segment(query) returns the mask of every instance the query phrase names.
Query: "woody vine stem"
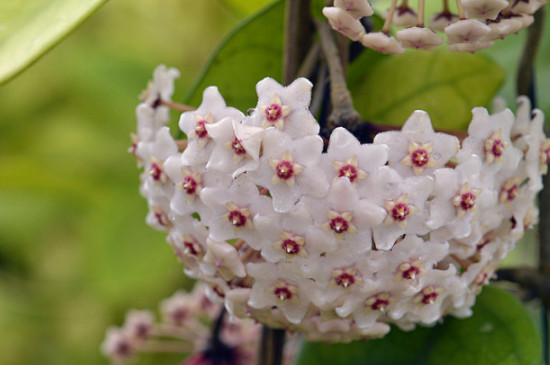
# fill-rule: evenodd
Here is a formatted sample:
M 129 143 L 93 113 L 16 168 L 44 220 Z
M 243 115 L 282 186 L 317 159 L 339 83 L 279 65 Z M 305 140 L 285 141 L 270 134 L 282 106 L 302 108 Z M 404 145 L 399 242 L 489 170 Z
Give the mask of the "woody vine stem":
M 309 64 L 315 55 L 315 52 L 308 52 L 312 44 L 312 31 L 311 4 L 310 0 L 287 0 L 285 6 L 285 21 L 283 53 L 283 70 L 282 72 L 283 84 L 289 84 L 296 76 L 302 69 L 299 70 L 299 65 L 308 63 L 306 59 L 309 58 Z M 257 365 L 278 365 L 282 364 L 283 356 L 283 350 L 285 339 L 285 330 L 279 329 L 273 329 L 263 325 L 259 347 L 257 361 Z

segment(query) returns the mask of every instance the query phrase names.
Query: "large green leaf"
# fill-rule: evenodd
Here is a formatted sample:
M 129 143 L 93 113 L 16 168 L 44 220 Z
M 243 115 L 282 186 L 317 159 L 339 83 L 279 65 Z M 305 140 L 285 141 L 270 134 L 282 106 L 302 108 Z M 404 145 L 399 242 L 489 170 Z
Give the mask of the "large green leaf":
M 496 287 L 486 287 L 477 300 L 474 310 L 474 316 L 466 319 L 446 318 L 444 323 L 431 328 L 419 328 L 411 332 L 402 332 L 395 328 L 383 339 L 342 344 L 327 345 L 320 343 L 304 343 L 296 362 L 297 365 L 329 364 L 336 365 L 472 365 L 537 365 L 541 363 L 541 342 L 531 318 L 521 303 L 510 294 Z
M 75 28 L 108 0 L 12 0 L 0 2 L 0 84 L 7 81 L 22 71 L 66 36 Z
M 221 0 L 225 5 L 229 7 L 238 14 L 246 16 L 254 13 L 261 8 L 270 3 L 274 0 Z
M 202 92 L 206 87 L 213 85 L 218 86 L 228 105 L 244 110 L 256 105 L 257 97 L 253 91 L 257 82 L 268 75 L 280 81 L 282 69 L 282 56 L 284 5 L 282 1 L 277 1 L 253 16 L 245 20 L 233 30 L 219 46 L 196 83 L 187 96 L 186 103 L 193 105 L 201 104 Z
M 355 76 L 348 81 L 357 109 L 364 119 L 389 125 L 401 125 L 415 109 L 428 111 L 436 128 L 453 129 L 466 129 L 471 117 L 471 109 L 476 106 L 487 105 L 497 92 L 503 81 L 503 71 L 495 62 L 483 56 L 460 53 L 451 53 L 439 50 L 430 52 L 411 51 L 399 56 L 384 57 L 375 64 L 355 63 L 350 66 L 350 74 Z

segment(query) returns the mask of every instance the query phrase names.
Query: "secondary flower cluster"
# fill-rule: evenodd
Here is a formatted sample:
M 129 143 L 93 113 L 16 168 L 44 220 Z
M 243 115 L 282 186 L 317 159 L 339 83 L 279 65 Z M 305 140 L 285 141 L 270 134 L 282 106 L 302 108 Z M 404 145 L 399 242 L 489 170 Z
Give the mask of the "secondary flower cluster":
M 449 0 L 443 0 L 443 8 L 441 12 L 434 13 L 426 25 L 424 18 L 425 0 L 418 0 L 417 12 L 408 5 L 409 0 L 402 0 L 398 6 L 398 0 L 393 0 L 391 6 L 384 15 L 386 19 L 384 26 L 380 31 L 367 33 L 359 20 L 374 13 L 367 0 L 334 0 L 334 6 L 324 8 L 323 13 L 328 19 L 332 27 L 354 41 L 359 41 L 365 46 L 383 53 L 399 54 L 404 52 L 404 48 L 431 49 L 442 44 L 444 40 L 435 31 L 444 32 L 451 50 L 462 52 L 472 52 L 492 46 L 495 40 L 502 39 L 527 27 L 533 22 L 532 14 L 545 4 L 546 0 L 456 0 L 457 14 L 450 11 Z M 390 25 L 404 28 L 396 32 L 396 38 L 390 34 Z
M 168 232 L 168 241 L 185 266 L 184 273 L 209 285 L 210 299 L 224 304 L 233 317 L 252 318 L 270 326 L 304 333 L 309 340 L 346 341 L 363 337 L 380 337 L 389 331 L 389 323 L 409 330 L 418 323 L 430 325 L 447 314 L 466 316 L 483 286 L 524 231 L 537 221 L 538 211 L 533 202 L 550 156 L 550 140 L 543 137 L 543 113 L 531 110 L 528 100 L 520 97 L 517 116 L 507 109 L 491 115 L 483 108 L 475 108 L 467 137 L 462 141 L 451 135 L 435 132 L 426 112 L 414 111 L 401 130 L 379 133 L 372 144 L 362 144 L 343 127 L 333 130 L 325 153 L 315 118 L 310 114 L 311 82 L 300 78 L 285 88 L 269 77 L 257 83 L 258 103 L 248 116 L 227 105 L 215 86 L 205 89 L 200 107 L 182 114 L 178 125 L 188 138 L 186 149 L 170 135 L 165 107 L 158 100 L 168 100 L 177 71 L 160 67 L 156 70 L 150 98 L 137 107 L 138 129 L 132 149 L 144 169 L 141 179 L 141 192 L 151 208 L 146 220 L 154 228 Z
M 220 304 L 211 302 L 206 295 L 204 285 L 198 284 L 192 292 L 188 293 L 180 291 L 163 301 L 160 306 L 162 321 L 157 323 L 153 312 L 146 310 L 132 310 L 127 313 L 124 325 L 119 328 L 113 327 L 108 329 L 102 348 L 102 353 L 114 363 L 123 363 L 135 358 L 138 353 L 149 352 L 164 352 L 187 353 L 194 354 L 182 364 L 211 365 L 238 365 L 255 364 L 256 352 L 261 326 L 250 320 L 237 320 L 230 322 L 226 319 L 219 328 L 217 343 L 212 343 L 211 332 L 215 319 L 219 314 L 222 308 Z

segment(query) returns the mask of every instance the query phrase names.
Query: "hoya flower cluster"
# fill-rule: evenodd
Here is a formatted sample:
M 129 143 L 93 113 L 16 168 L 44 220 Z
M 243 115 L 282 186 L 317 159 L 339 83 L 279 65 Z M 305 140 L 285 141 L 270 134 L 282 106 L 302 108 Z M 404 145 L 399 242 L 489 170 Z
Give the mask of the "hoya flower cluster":
M 261 326 L 249 320 L 235 320 L 231 322 L 226 319 L 220 327 L 217 349 L 211 349 L 211 328 L 216 317 L 220 313 L 221 305 L 210 301 L 206 295 L 204 285 L 198 284 L 191 293 L 179 291 L 162 302 L 160 306 L 161 321 L 157 322 L 153 311 L 143 310 L 132 310 L 127 313 L 125 321 L 122 327 L 113 327 L 109 328 L 102 346 L 102 353 L 114 363 L 120 364 L 130 361 L 143 352 L 165 352 L 188 353 L 194 354 L 182 364 L 255 364 L 257 344 Z M 223 356 L 223 363 L 218 357 Z
M 170 97 L 176 71 L 160 68 L 155 72 L 154 97 L 137 106 L 138 132 L 132 149 L 145 170 L 141 176 L 141 191 L 151 209 L 146 221 L 154 228 L 168 232 L 168 241 L 183 264 L 186 274 L 208 284 L 210 299 L 223 303 L 234 317 L 255 319 L 269 326 L 305 333 L 308 340 L 347 341 L 357 338 L 383 336 L 393 324 L 408 330 L 418 323 L 429 325 L 448 314 L 467 317 L 478 293 L 519 238 L 537 220 L 538 212 L 533 202 L 550 156 L 550 141 L 543 136 L 543 114 L 536 109 L 532 115 L 528 100 L 520 97 L 517 116 L 507 109 L 491 115 L 483 108 L 475 108 L 467 136 L 462 142 L 454 136 L 435 132 L 426 112 L 414 111 L 401 130 L 379 133 L 372 144 L 362 144 L 345 128 L 336 128 L 332 133 L 325 153 L 318 123 L 308 110 L 312 87 L 307 79 L 298 79 L 285 88 L 268 77 L 257 84 L 258 103 L 248 116 L 227 105 L 215 86 L 205 89 L 200 107 L 182 114 L 178 125 L 188 138 L 186 148 L 172 137 L 164 123 L 169 121 L 161 101 Z
M 323 13 L 328 19 L 333 28 L 355 41 L 359 41 L 365 46 L 383 53 L 389 53 L 396 54 L 403 53 L 405 48 L 431 49 L 442 44 L 444 40 L 435 31 L 444 32 L 451 51 L 472 52 L 492 46 L 495 40 L 502 39 L 527 27 L 533 22 L 532 14 L 545 4 L 546 0 L 456 0 L 456 14 L 450 9 L 449 0 L 443 0 L 442 10 L 432 15 L 426 25 L 425 18 L 425 0 L 418 0 L 418 6 L 415 10 L 409 6 L 409 0 L 393 0 L 390 7 L 384 15 L 386 19 L 382 30 L 367 33 L 359 20 L 366 16 L 371 16 L 374 12 L 367 0 L 334 0 L 334 6 L 324 8 Z M 395 37 L 390 34 L 390 25 L 404 28 L 397 31 Z

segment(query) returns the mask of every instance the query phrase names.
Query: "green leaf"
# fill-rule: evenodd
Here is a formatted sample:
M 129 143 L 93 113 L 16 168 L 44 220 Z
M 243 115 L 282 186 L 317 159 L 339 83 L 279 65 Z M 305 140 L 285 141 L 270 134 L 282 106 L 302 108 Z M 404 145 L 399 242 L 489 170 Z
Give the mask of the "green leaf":
M 353 96 L 356 107 L 364 119 L 388 125 L 402 125 L 414 110 L 421 109 L 428 112 L 436 128 L 457 130 L 466 129 L 471 119 L 471 109 L 476 106 L 487 105 L 501 86 L 504 75 L 500 66 L 488 58 L 478 55 L 440 51 L 429 52 L 411 51 L 399 56 L 382 57 L 377 63 L 355 62 L 350 66 L 350 75 L 355 76 L 347 81 Z
M 0 2 L 0 84 L 5 82 L 17 75 L 60 41 L 108 0 L 18 0 Z
M 186 97 L 186 103 L 192 105 L 199 105 L 202 98 L 202 92 L 206 87 L 214 85 L 218 87 L 228 105 L 244 110 L 256 106 L 257 96 L 251 91 L 255 89 L 256 83 L 267 76 L 280 80 L 282 71 L 282 56 L 284 5 L 282 1 L 277 1 L 253 16 L 245 20 L 230 33 L 214 53 L 203 72 Z
M 222 0 L 223 3 L 237 13 L 237 14 L 246 16 L 254 13 L 269 3 L 273 2 L 273 0 Z
M 509 293 L 489 285 L 478 298 L 474 310 L 475 315 L 466 319 L 446 318 L 444 323 L 431 328 L 418 328 L 411 332 L 403 332 L 395 328 L 383 339 L 353 342 L 349 344 L 339 344 L 327 345 L 320 343 L 304 343 L 296 362 L 297 365 L 329 364 L 336 365 L 467 365 L 537 365 L 541 363 L 541 342 L 531 318 L 521 303 Z

